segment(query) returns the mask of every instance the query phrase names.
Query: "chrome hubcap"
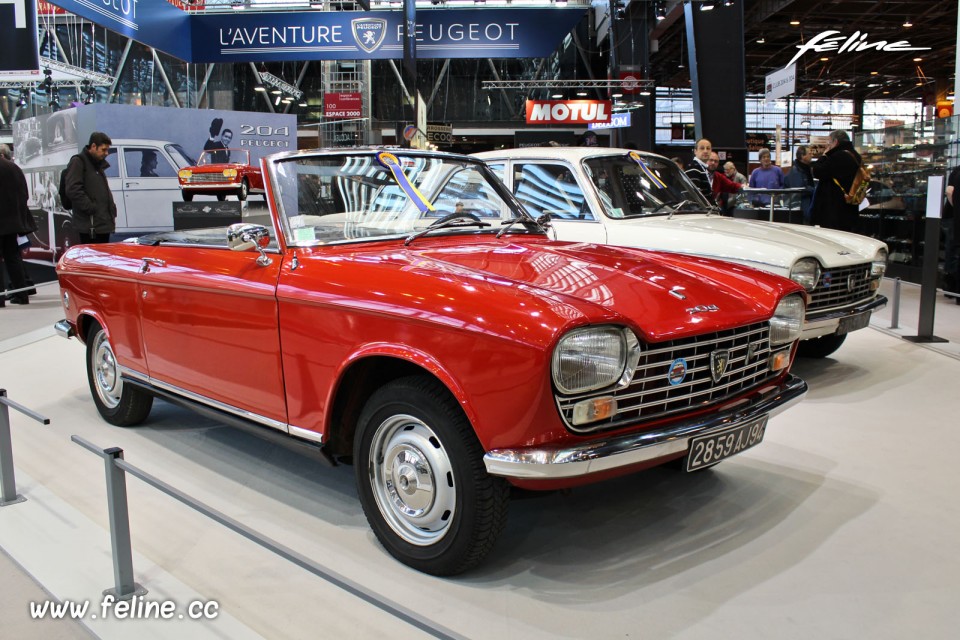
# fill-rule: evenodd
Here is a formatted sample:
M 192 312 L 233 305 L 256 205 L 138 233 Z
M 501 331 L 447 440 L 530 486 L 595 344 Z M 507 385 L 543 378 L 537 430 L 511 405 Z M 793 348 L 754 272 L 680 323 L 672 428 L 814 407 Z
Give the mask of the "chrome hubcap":
M 118 373 L 116 360 L 110 344 L 105 333 L 101 332 L 97 336 L 94 348 L 94 354 L 92 364 L 96 390 L 100 400 L 107 407 L 114 408 L 119 404 L 122 391 L 122 380 Z
M 369 476 L 374 495 L 381 513 L 393 531 L 410 544 L 423 546 L 435 543 L 445 535 L 452 521 L 455 510 L 456 496 L 451 463 L 437 435 L 420 420 L 408 415 L 399 415 L 391 417 L 379 425 L 371 442 Z

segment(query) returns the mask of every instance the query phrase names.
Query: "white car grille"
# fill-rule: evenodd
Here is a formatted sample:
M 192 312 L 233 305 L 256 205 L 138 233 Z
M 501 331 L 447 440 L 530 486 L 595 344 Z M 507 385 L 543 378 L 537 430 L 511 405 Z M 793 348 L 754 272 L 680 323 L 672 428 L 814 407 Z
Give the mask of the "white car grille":
M 867 263 L 848 267 L 829 269 L 824 269 L 814 290 L 811 294 L 807 309 L 807 313 L 835 308 L 870 300 L 876 295 L 877 289 L 871 288 L 871 282 L 876 278 L 871 278 L 871 264 Z

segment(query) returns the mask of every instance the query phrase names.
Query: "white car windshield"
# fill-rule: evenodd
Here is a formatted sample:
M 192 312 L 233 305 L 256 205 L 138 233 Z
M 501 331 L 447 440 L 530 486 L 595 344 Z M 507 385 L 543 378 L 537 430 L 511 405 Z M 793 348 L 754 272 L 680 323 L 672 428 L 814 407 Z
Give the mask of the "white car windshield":
M 617 218 L 702 212 L 710 207 L 695 186 L 673 161 L 653 156 L 630 153 L 589 158 L 583 161 L 584 171 L 594 186 L 607 216 Z
M 524 215 L 506 189 L 481 162 L 458 156 L 449 156 L 396 149 L 388 151 L 326 152 L 282 157 L 271 162 L 269 172 L 276 189 L 288 244 L 300 246 L 415 234 L 433 225 L 441 233 L 499 231 L 501 220 Z M 524 232 L 527 228 L 521 225 L 516 232 Z

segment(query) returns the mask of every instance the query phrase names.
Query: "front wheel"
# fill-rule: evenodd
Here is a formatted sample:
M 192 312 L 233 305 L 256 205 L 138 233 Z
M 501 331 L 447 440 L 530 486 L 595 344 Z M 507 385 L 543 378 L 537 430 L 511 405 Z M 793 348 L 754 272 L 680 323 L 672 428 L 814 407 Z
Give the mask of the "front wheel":
M 359 497 L 367 520 L 381 544 L 397 560 L 420 571 L 438 576 L 459 574 L 478 564 L 492 549 L 506 522 L 509 488 L 504 480 L 487 474 L 482 460 L 483 450 L 463 412 L 445 388 L 434 380 L 424 377 L 408 377 L 389 383 L 371 396 L 359 418 L 354 444 L 355 473 Z
M 799 343 L 797 355 L 801 357 L 816 358 L 823 358 L 833 353 L 842 345 L 848 334 L 828 334 L 820 337 L 802 341 Z
M 246 201 L 249 193 L 249 186 L 248 179 L 244 178 L 241 183 L 240 188 L 237 194 L 239 202 Z
M 153 397 L 140 389 L 123 383 L 119 366 L 106 333 L 99 325 L 94 324 L 87 336 L 87 364 L 88 380 L 92 395 L 98 411 L 105 421 L 116 426 L 133 426 L 144 421 L 151 412 Z
M 182 194 L 183 200 L 186 202 L 192 202 L 193 198 L 194 198 L 194 194 L 191 192 L 184 191 Z

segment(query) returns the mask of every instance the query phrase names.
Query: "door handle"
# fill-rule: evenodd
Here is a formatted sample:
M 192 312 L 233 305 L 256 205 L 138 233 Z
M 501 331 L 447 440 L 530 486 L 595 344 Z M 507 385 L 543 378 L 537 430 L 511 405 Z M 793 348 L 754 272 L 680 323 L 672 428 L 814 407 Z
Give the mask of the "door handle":
M 141 265 L 139 271 L 142 274 L 147 273 L 150 269 L 151 266 L 163 267 L 166 265 L 165 261 L 160 259 L 152 258 L 146 257 L 148 258 L 142 258 Z
M 125 187 L 139 186 L 139 182 L 126 182 L 125 185 Z

